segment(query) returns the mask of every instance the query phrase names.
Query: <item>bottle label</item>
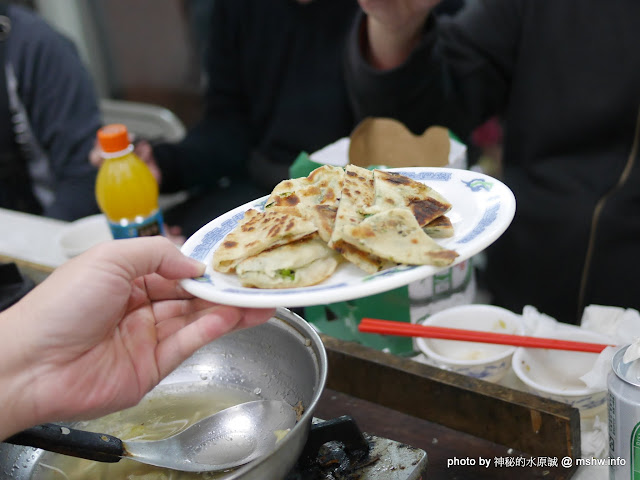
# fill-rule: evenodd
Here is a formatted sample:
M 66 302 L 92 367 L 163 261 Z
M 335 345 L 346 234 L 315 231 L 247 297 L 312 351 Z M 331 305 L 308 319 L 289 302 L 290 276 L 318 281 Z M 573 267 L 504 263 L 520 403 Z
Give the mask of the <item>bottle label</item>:
M 108 221 L 114 239 L 121 239 L 160 235 L 164 235 L 163 217 L 161 211 L 159 210 L 147 217 L 131 222 L 120 222 L 122 223 Z

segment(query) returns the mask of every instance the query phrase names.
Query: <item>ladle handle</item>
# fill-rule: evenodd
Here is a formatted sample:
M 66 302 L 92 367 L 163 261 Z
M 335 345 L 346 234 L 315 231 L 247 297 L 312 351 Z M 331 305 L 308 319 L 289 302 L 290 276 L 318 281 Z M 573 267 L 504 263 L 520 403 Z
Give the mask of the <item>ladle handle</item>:
M 66 455 L 102 462 L 114 463 L 119 461 L 124 454 L 124 445 L 120 439 L 106 434 L 89 432 L 54 424 L 43 424 L 22 431 L 3 441 L 16 445 L 29 446 Z

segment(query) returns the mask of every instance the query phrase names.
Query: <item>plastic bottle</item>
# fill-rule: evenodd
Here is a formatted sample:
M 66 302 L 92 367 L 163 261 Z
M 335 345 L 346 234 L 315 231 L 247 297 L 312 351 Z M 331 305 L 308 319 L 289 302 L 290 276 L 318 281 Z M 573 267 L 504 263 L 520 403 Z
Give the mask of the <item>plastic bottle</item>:
M 97 134 L 98 142 L 105 160 L 98 172 L 95 190 L 98 205 L 107 218 L 114 238 L 119 239 L 164 234 L 162 214 L 158 206 L 158 184 L 146 164 L 135 154 L 125 124 L 111 124 L 100 129 Z

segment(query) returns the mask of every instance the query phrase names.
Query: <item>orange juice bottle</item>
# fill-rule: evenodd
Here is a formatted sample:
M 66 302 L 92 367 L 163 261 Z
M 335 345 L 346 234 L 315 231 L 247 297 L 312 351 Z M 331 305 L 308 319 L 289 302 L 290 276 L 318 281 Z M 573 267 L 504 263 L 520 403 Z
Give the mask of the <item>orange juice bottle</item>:
M 114 238 L 117 239 L 164 234 L 162 214 L 158 206 L 158 184 L 147 166 L 134 152 L 126 126 L 121 124 L 111 124 L 100 129 L 97 134 L 99 146 L 105 159 L 98 172 L 95 189 L 98 205 L 107 218 Z

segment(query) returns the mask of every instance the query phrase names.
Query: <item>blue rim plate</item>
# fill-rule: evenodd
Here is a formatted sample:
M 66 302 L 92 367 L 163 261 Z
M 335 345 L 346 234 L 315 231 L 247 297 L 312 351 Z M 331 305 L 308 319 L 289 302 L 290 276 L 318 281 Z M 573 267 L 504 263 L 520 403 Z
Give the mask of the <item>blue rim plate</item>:
M 418 266 L 398 266 L 370 275 L 348 262 L 341 264 L 333 275 L 322 283 L 310 287 L 283 289 L 260 289 L 243 287 L 235 275 L 216 272 L 211 266 L 211 259 L 214 251 L 226 235 L 233 230 L 249 208 L 263 209 L 267 196 L 236 208 L 206 224 L 187 240 L 181 249 L 183 253 L 207 264 L 204 277 L 182 280 L 182 285 L 187 291 L 198 297 L 222 304 L 256 308 L 279 307 L 298 307 L 327 304 L 369 296 L 394 289 L 433 275 L 450 267 Z M 455 233 L 451 238 L 435 240 L 444 247 L 455 250 L 459 255 L 452 266 L 464 261 L 488 247 L 506 230 L 514 217 L 516 204 L 514 195 L 508 187 L 496 179 L 474 171 L 446 168 L 412 167 L 406 168 L 388 169 L 426 184 L 435 189 L 452 203 L 452 209 L 447 215 L 453 224 Z

